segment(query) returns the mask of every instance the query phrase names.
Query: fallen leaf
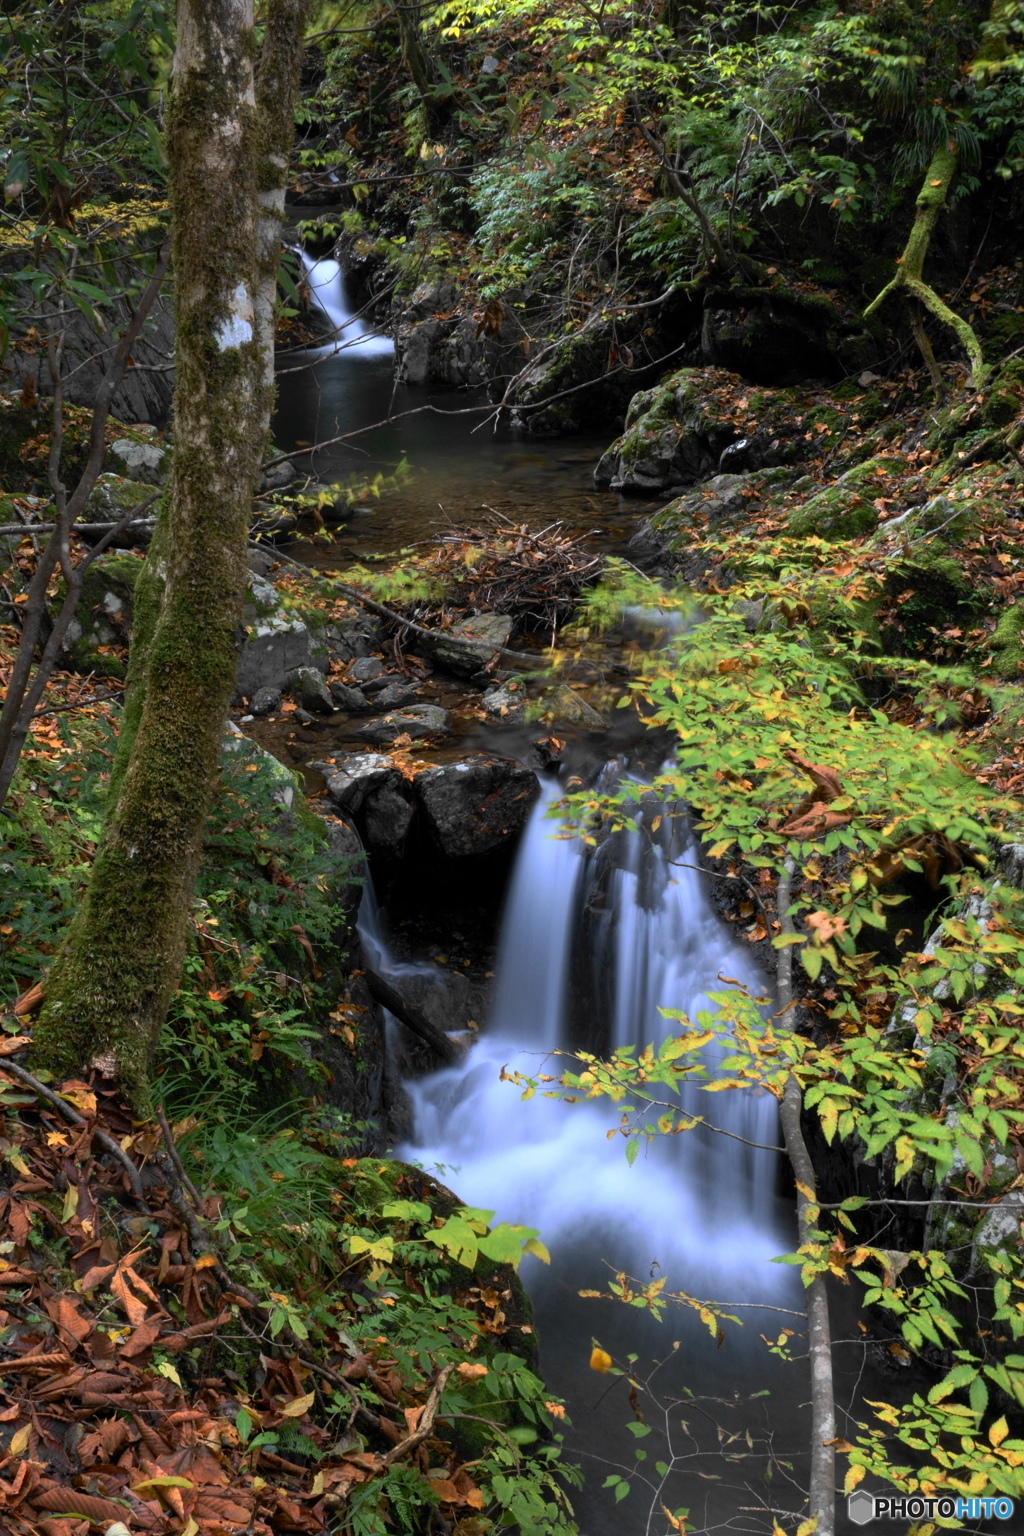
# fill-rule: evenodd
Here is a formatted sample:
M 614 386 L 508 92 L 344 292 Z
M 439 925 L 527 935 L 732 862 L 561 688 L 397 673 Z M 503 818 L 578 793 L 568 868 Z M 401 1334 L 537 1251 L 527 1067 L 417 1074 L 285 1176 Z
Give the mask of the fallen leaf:
M 281 1412 L 284 1417 L 293 1418 L 298 1418 L 308 1412 L 315 1400 L 315 1390 L 306 1395 L 292 1399 L 282 1407 Z
M 477 1362 L 463 1362 L 458 1367 L 458 1375 L 464 1381 L 471 1381 L 480 1379 L 487 1374 L 488 1368 L 486 1364 Z

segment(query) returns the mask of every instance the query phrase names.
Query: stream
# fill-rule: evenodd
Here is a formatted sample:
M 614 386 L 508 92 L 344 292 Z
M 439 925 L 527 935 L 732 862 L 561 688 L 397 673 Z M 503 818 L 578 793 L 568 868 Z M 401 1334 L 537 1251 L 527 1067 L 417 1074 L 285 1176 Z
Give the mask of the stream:
M 567 1403 L 566 1453 L 584 1469 L 585 1487 L 571 1495 L 583 1536 L 644 1536 L 669 1529 L 662 1508 L 689 1510 L 688 1532 L 770 1532 L 773 1512 L 797 1514 L 803 1505 L 809 1413 L 800 1283 L 793 1268 L 769 1262 L 795 1245 L 795 1220 L 781 1161 L 775 1103 L 767 1094 L 685 1090 L 680 1104 L 719 1127 L 656 1140 L 629 1166 L 614 1104 L 567 1104 L 538 1094 L 526 1101 L 501 1071 L 558 1072 L 550 1053 L 657 1043 L 673 1026 L 660 1009 L 697 1013 L 726 978 L 764 992 L 749 953 L 715 915 L 695 865 L 700 859 L 682 820 L 645 799 L 633 828 L 590 849 L 560 830 L 548 812 L 561 791 L 557 777 L 548 777 L 516 854 L 500 920 L 489 1023 L 461 1064 L 412 1082 L 414 1132 L 397 1154 L 433 1172 L 467 1203 L 537 1229 L 552 1255 L 550 1268 L 528 1255 L 520 1273 L 533 1301 L 544 1382 Z M 607 549 L 624 546 L 645 504 L 594 493 L 590 474 L 607 436 L 539 443 L 507 426 L 483 425 L 486 413 L 440 415 L 420 410 L 426 403 L 456 413 L 482 404 L 478 392 L 427 394 L 392 385 L 390 343 L 352 328 L 336 263 L 307 263 L 314 292 L 351 347 L 324 346 L 300 368 L 294 354 L 282 360 L 275 441 L 288 450 L 396 417 L 371 433 L 317 452 L 310 467 L 323 481 L 410 464 L 410 479 L 364 507 L 330 547 L 297 538 L 288 555 L 327 570 L 414 544 L 445 523 L 469 521 L 488 507 L 536 527 L 561 519 Z M 618 1269 L 643 1282 L 666 1275 L 668 1289 L 736 1305 L 741 1323 L 727 1323 L 717 1338 L 690 1308 L 670 1307 L 663 1322 L 611 1299 L 580 1298 L 579 1290 L 605 1291 Z M 432 959 L 393 948 L 395 937 L 368 884 L 360 918 L 364 944 L 378 969 L 430 973 Z M 837 1354 L 837 1398 L 849 1404 L 866 1362 L 861 1344 Z M 595 1341 L 640 1385 L 632 1407 L 630 1379 L 596 1372 L 588 1365 Z M 783 1325 L 795 1329 L 793 1364 L 768 1352 Z M 836 1338 L 857 1332 L 851 1301 L 833 1320 Z M 620 1503 L 605 1480 L 635 1474 L 633 1487 Z M 612 759 L 605 771 L 608 782 L 631 767 Z M 651 1433 L 634 1436 L 637 1403 Z M 842 1506 L 837 1529 L 852 1532 Z M 840 1411 L 840 1434 L 853 1428 Z

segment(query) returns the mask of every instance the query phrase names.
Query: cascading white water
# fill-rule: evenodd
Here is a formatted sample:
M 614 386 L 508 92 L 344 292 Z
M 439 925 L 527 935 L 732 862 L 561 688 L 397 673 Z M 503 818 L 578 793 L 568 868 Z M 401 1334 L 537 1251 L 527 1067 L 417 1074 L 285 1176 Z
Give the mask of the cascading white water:
M 614 835 L 594 853 L 576 839 L 558 838 L 559 826 L 546 813 L 558 790 L 547 783 L 521 843 L 502 928 L 491 1025 L 463 1063 L 410 1085 L 415 1114 L 414 1140 L 400 1154 L 429 1168 L 441 1163 L 465 1202 L 496 1211 L 496 1218 L 539 1228 L 555 1259 L 577 1247 L 581 1233 L 612 1262 L 640 1275 L 658 1261 L 676 1285 L 705 1295 L 768 1300 L 783 1280 L 778 1269 L 761 1265 L 780 1249 L 771 1214 L 774 1156 L 726 1135 L 700 1131 L 655 1140 L 630 1168 L 621 1138 L 606 1136 L 618 1117 L 611 1104 L 568 1104 L 539 1094 L 525 1101 L 515 1086 L 502 1079 L 502 1069 L 557 1072 L 568 1063 L 544 1059 L 554 1049 L 594 1048 L 660 1041 L 673 1026 L 658 1010 L 673 1007 L 694 1016 L 728 976 L 757 990 L 759 975 L 710 908 L 688 839 L 652 829 L 658 812 L 668 828 L 663 806 L 641 808 L 636 830 Z M 711 1096 L 694 1087 L 684 1093 L 683 1106 L 749 1142 L 777 1146 L 775 1105 L 767 1094 L 728 1092 Z M 604 988 L 608 1016 L 603 1031 L 586 998 L 587 966 Z
M 334 355 L 341 351 L 356 358 L 378 357 L 393 354 L 394 346 L 392 339 L 368 331 L 363 324 L 348 308 L 343 269 L 334 258 L 315 259 L 300 249 L 298 253 L 303 267 L 304 279 L 313 300 L 331 323 L 335 334 L 329 342 L 314 350 L 323 355 Z

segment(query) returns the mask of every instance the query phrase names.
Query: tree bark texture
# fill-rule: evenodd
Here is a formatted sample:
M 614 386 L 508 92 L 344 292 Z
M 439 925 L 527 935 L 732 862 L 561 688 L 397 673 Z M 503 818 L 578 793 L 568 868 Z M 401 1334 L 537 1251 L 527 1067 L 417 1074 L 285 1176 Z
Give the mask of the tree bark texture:
M 816 1274 L 806 1290 L 811 1396 L 811 1432 L 809 1498 L 810 1514 L 816 1518 L 815 1536 L 835 1536 L 835 1450 L 836 1426 L 828 1296 L 824 1275 Z M 785 1145 L 797 1186 L 797 1213 L 800 1245 L 810 1242 L 817 1217 L 815 1171 L 802 1132 L 803 1093 L 795 1076 L 788 1077 L 780 1107 L 780 1119 Z M 793 949 L 788 945 L 779 951 L 777 975 L 779 1014 L 783 1017 L 793 1004 L 792 967 Z M 794 861 L 788 858 L 778 885 L 778 913 L 783 934 L 794 932 L 789 912 Z
M 261 178 L 265 147 L 256 96 L 253 0 L 177 0 L 177 51 L 168 100 L 167 131 L 177 327 L 173 465 L 166 516 L 154 542 L 131 673 L 132 690 L 112 794 L 88 892 L 50 971 L 45 1009 L 36 1032 L 36 1058 L 56 1071 L 74 1070 L 99 1057 L 112 1058 L 122 1084 L 140 1111 L 149 1106 L 148 1063 L 181 971 L 205 822 L 216 781 L 225 712 L 232 693 L 237 660 L 234 642 L 246 587 L 248 526 L 274 392 L 267 365 L 268 323 L 257 314 L 266 256 L 260 248 Z M 292 122 L 294 87 L 274 104 L 277 120 Z M 305 7 L 282 0 L 271 10 L 298 18 Z M 297 78 L 297 59 L 286 78 Z

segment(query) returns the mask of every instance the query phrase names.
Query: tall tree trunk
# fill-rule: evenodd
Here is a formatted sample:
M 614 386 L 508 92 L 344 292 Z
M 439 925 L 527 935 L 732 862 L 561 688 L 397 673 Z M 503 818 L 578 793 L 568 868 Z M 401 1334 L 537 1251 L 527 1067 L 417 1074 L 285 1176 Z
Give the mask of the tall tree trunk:
M 266 438 L 273 390 L 267 354 L 273 335 L 263 287 L 270 249 L 260 238 L 268 157 L 279 152 L 284 122 L 292 123 L 300 41 L 274 84 L 274 127 L 264 125 L 257 104 L 252 0 L 177 0 L 177 51 L 168 100 L 167 134 L 177 317 L 174 460 L 166 514 L 153 567 L 117 771 L 118 791 L 112 798 L 86 897 L 51 968 L 45 1010 L 36 1031 L 35 1058 L 56 1071 L 74 1070 L 99 1057 L 108 1059 L 139 1110 L 149 1107 L 148 1063 L 181 971 L 203 830 L 216 779 L 225 712 L 233 689 L 237 658 L 233 642 L 244 602 L 250 508 Z M 289 18 L 298 30 L 306 8 L 299 0 L 275 0 L 268 37 L 288 37 Z M 283 189 L 286 154 L 275 171 Z

